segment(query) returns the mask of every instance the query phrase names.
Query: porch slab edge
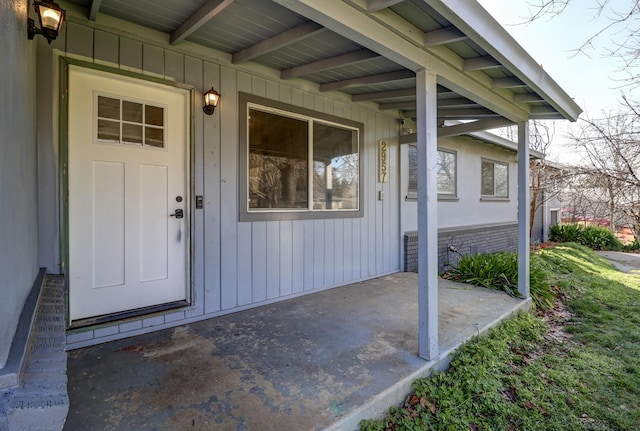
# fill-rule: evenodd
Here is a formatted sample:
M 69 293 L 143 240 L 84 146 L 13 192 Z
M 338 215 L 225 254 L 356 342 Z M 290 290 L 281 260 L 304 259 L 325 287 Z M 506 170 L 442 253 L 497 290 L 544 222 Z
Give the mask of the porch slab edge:
M 355 431 L 359 429 L 360 422 L 365 419 L 380 419 L 386 415 L 390 406 L 400 405 L 413 390 L 412 385 L 415 380 L 429 376 L 435 371 L 443 371 L 448 369 L 454 352 L 473 336 L 466 338 L 451 348 L 440 353 L 439 357 L 434 360 L 425 362 L 423 366 L 411 374 L 402 379 L 392 386 L 372 397 L 361 406 L 353 410 L 336 422 L 325 428 L 325 431 Z M 512 317 L 520 312 L 532 310 L 532 298 L 527 298 L 494 320 L 480 328 L 477 335 L 483 335 L 502 321 Z

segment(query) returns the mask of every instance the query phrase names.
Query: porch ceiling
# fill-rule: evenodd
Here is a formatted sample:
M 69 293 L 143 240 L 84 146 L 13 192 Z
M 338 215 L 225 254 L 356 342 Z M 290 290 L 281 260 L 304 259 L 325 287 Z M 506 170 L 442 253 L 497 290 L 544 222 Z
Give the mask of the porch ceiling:
M 575 120 L 581 111 L 571 99 L 477 3 L 459 0 L 342 0 L 320 5 L 303 0 L 69 0 L 86 9 L 86 16 L 94 21 L 98 14 L 108 15 L 166 33 L 173 45 L 186 40 L 230 54 L 235 64 L 251 61 L 278 70 L 282 79 L 303 78 L 318 84 L 321 91 L 340 91 L 350 95 L 354 102 L 367 101 L 378 103 L 379 109 L 397 111 L 400 117 L 416 118 L 416 68 L 394 61 L 388 50 L 386 56 L 374 51 L 376 46 L 357 43 L 321 18 L 334 14 L 333 19 L 341 19 L 340 10 L 360 16 L 400 37 L 399 41 L 412 50 L 423 50 L 426 58 L 433 57 L 464 79 L 451 83 L 443 70 L 438 88 L 438 117 L 441 124 L 446 120 L 491 120 L 477 123 L 480 131 L 488 124 L 510 124 L 515 118 L 558 119 Z M 459 82 L 478 83 L 485 95 L 495 95 L 494 102 L 487 103 Z

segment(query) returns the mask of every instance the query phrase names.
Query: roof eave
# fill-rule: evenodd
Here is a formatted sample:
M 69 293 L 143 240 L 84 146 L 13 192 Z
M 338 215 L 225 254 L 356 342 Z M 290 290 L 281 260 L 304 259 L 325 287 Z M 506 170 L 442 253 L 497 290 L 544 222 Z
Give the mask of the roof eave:
M 513 73 L 561 114 L 563 118 L 572 121 L 576 121 L 582 110 L 568 94 L 561 88 L 511 35 L 476 1 L 462 0 L 429 0 L 428 4 Z

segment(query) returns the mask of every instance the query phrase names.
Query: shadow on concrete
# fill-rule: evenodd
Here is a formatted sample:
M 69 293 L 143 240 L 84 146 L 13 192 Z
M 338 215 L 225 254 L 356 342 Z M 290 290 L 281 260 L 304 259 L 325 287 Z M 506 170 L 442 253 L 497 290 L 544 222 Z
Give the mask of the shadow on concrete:
M 467 339 L 489 328 L 515 311 L 528 308 L 531 302 L 512 298 L 503 293 L 440 280 L 439 293 L 439 342 L 441 354 L 438 360 L 427 362 L 417 356 L 418 337 L 417 274 L 400 273 L 380 278 L 145 335 L 69 352 L 68 365 L 70 408 L 65 430 L 283 430 L 356 429 L 360 420 L 384 413 L 390 405 L 400 403 L 410 390 L 412 381 L 448 364 L 450 352 Z

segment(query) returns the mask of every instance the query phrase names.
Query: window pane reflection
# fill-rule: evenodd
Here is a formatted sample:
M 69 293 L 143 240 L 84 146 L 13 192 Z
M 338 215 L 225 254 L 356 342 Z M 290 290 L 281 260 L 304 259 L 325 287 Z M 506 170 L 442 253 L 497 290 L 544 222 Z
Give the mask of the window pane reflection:
M 308 208 L 308 125 L 306 121 L 251 109 L 249 115 L 249 208 L 261 209 L 274 208 Z
M 357 132 L 351 129 L 347 129 L 315 121 L 313 127 L 313 134 L 314 138 L 313 145 L 314 164 L 313 181 L 313 209 L 319 210 L 344 209 L 358 209 L 359 162 Z
M 151 125 L 160 126 L 164 126 L 164 119 L 163 117 L 164 109 L 156 106 L 146 105 L 145 108 L 145 123 Z
M 98 96 L 98 117 L 105 118 L 120 120 L 120 100 L 103 96 Z
M 122 107 L 123 109 L 123 115 L 122 119 L 129 122 L 142 123 L 142 104 L 128 101 L 123 101 Z

